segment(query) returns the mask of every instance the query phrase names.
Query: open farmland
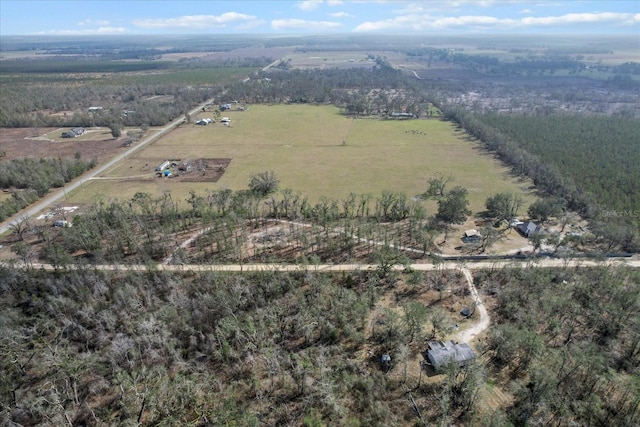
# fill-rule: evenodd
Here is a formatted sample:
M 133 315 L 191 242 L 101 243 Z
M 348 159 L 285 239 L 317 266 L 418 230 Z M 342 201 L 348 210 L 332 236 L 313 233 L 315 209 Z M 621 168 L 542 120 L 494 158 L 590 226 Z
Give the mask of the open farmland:
M 325 197 L 344 198 L 351 192 L 378 194 L 386 190 L 403 193 L 412 196 L 424 193 L 428 179 L 436 174 L 452 175 L 456 178 L 452 184 L 468 188 L 471 208 L 475 213 L 484 209 L 484 202 L 489 195 L 504 191 L 524 193 L 528 202 L 534 198 L 529 184 L 510 177 L 507 170 L 449 122 L 434 120 L 385 121 L 374 119 L 356 119 L 340 115 L 337 108 L 330 106 L 291 105 L 255 105 L 244 111 L 227 111 L 222 114 L 232 119 L 230 128 L 217 123 L 206 126 L 186 124 L 121 163 L 107 174 L 108 182 L 95 183 L 102 197 L 124 197 L 121 183 L 125 180 L 129 192 L 148 191 L 154 194 L 177 190 L 173 197 L 184 200 L 190 189 L 200 192 L 206 189 L 225 188 L 236 190 L 246 188 L 250 175 L 265 170 L 274 170 L 281 183 L 280 187 L 299 191 L 313 201 Z M 156 165 L 166 159 L 195 159 L 202 158 L 230 158 L 231 162 L 219 182 L 179 183 L 169 178 L 152 178 Z M 95 197 L 86 194 L 73 195 L 84 202 Z M 91 184 L 81 191 L 95 192 L 95 186 Z M 213 116 L 210 112 L 202 112 L 201 117 Z

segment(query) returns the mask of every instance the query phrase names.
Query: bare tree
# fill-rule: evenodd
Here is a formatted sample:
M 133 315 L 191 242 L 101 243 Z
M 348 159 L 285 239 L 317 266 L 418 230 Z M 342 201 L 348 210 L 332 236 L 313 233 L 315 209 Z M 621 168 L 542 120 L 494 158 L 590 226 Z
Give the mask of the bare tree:
M 19 241 L 24 240 L 24 236 L 31 228 L 30 224 L 29 217 L 22 214 L 20 217 L 10 224 L 10 229 L 12 234 L 16 235 Z

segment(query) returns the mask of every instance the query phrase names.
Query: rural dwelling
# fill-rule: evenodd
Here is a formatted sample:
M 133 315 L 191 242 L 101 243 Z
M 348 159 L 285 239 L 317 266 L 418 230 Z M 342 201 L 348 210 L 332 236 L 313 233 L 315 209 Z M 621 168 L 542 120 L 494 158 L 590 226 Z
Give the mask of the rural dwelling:
M 62 138 L 74 138 L 81 135 L 85 134 L 85 129 L 81 127 L 75 127 L 77 128 L 73 128 L 66 132 L 63 132 L 61 135 Z
M 528 221 L 529 222 L 524 222 L 519 224 L 515 227 L 518 232 L 523 236 L 528 238 L 532 236 L 534 234 L 539 233 L 541 232 L 541 228 L 536 224 L 534 222 Z
M 462 367 L 475 360 L 476 356 L 475 354 L 468 344 L 465 343 L 459 344 L 452 341 L 431 341 L 428 343 L 427 356 L 427 361 L 436 371 L 440 371 L 444 367 L 451 362 L 455 362 Z
M 465 243 L 474 243 L 479 242 L 482 240 L 482 236 L 477 230 L 473 229 L 465 230 L 462 240 Z
M 104 107 L 95 106 L 91 106 L 93 107 L 89 107 L 88 110 L 90 112 L 98 112 L 102 110 L 103 108 Z
M 199 120 L 195 123 L 198 125 L 207 125 L 214 122 L 213 119 L 209 118 L 204 118 Z

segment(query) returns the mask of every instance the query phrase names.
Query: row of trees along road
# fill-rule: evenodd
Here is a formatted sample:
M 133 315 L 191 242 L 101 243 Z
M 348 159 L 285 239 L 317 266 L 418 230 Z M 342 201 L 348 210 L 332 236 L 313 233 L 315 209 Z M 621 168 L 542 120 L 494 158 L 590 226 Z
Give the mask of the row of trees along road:
M 175 263 L 275 261 L 287 261 L 293 258 L 333 262 L 356 259 L 378 263 L 382 259 L 394 259 L 383 254 L 380 248 L 389 247 L 406 257 L 423 257 L 437 248 L 434 238 L 444 231 L 445 242 L 452 225 L 464 223 L 471 213 L 468 207 L 467 190 L 459 186 L 448 189 L 447 184 L 453 177 L 436 176 L 432 179 L 424 196 L 435 193 L 438 207 L 435 215 L 429 216 L 420 200 L 408 197 L 404 194 L 385 191 L 376 197 L 370 194 L 352 194 L 343 200 L 324 198 L 313 204 L 303 195 L 290 189 L 278 190 L 278 179 L 271 170 L 251 175 L 248 191 L 212 190 L 199 195 L 192 191 L 186 201 L 189 207 L 184 210 L 169 192 L 157 197 L 139 191 L 128 201 L 111 200 L 97 202 L 76 218 L 63 218 L 73 222 L 73 227 L 54 231 L 45 225 L 32 225 L 27 217 L 19 220 L 11 227 L 17 239 L 41 244 L 40 254 L 34 253 L 34 247 L 22 242 L 14 248 L 23 261 L 30 262 L 37 256 L 61 267 L 72 261 L 71 254 L 80 253 L 97 262 L 144 262 L 169 259 Z M 479 213 L 493 223 L 481 229 L 482 241 L 468 249 L 483 252 L 510 229 L 510 219 L 517 215 L 522 201 L 520 196 L 508 193 L 497 193 L 486 200 L 487 211 Z M 598 233 L 596 228 L 593 241 L 582 238 L 548 240 L 553 246 L 587 244 L 593 248 L 601 242 L 607 250 L 618 247 L 619 241 Z M 558 215 L 562 206 L 544 199 L 531 204 L 528 215 L 543 221 L 551 215 Z M 184 238 L 175 236 L 184 233 L 193 235 L 188 247 L 177 246 Z M 534 241 L 534 247 L 540 248 L 542 237 Z

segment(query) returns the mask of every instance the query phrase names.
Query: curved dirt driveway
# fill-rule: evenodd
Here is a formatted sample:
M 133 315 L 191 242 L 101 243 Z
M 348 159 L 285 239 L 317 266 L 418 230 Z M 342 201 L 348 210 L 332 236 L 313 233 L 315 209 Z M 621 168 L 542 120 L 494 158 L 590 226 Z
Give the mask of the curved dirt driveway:
M 475 337 L 487 329 L 490 324 L 490 318 L 487 310 L 483 302 L 480 298 L 479 294 L 473 282 L 472 276 L 468 268 L 462 267 L 460 270 L 467 281 L 470 292 L 475 304 L 475 309 L 479 312 L 480 320 L 473 326 L 458 333 L 457 338 L 457 342 L 470 342 Z

